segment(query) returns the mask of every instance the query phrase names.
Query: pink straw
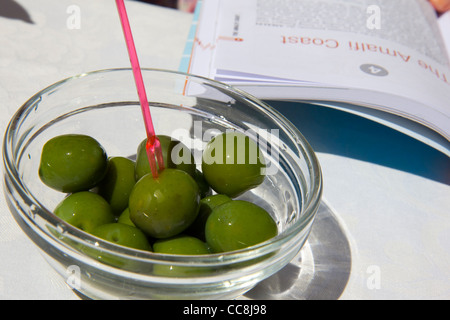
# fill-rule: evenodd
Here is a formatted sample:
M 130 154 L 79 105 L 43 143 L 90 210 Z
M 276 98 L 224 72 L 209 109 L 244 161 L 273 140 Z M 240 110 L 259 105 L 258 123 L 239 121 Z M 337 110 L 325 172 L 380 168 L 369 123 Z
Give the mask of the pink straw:
M 160 142 L 156 137 L 153 125 L 148 101 L 143 80 L 142 75 L 132 34 L 125 6 L 123 0 L 116 0 L 116 2 L 125 38 L 136 85 L 146 129 L 147 137 L 146 149 L 149 160 L 151 170 L 154 178 L 158 178 L 158 172 L 155 159 L 155 151 L 156 153 L 156 157 L 160 171 L 164 169 L 164 165 Z

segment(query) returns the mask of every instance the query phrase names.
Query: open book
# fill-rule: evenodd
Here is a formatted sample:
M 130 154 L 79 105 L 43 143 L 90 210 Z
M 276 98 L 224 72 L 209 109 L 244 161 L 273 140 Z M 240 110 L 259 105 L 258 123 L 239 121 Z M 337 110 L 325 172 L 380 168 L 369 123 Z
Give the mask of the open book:
M 272 100 L 307 101 L 343 110 L 367 117 L 394 128 L 418 139 L 449 155 L 450 149 L 450 12 L 438 18 L 427 0 L 211 0 L 199 0 L 180 70 L 218 80 L 237 87 L 261 99 Z

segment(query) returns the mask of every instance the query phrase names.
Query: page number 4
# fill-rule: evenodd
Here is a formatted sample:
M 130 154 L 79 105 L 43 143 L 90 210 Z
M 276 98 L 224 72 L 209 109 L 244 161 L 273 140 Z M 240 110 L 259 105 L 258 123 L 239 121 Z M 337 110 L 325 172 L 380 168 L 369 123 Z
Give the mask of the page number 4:
M 367 74 L 380 77 L 386 76 L 389 74 L 387 70 L 384 68 L 380 66 L 372 64 L 364 64 L 360 66 L 360 69 Z

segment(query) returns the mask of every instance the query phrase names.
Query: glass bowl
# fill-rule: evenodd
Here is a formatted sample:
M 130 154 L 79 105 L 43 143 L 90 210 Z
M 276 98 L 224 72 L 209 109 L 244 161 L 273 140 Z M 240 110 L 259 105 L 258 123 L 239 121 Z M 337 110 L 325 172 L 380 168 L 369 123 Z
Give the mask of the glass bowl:
M 67 224 L 52 213 L 55 207 L 66 195 L 45 186 L 38 175 L 41 150 L 45 142 L 57 135 L 74 133 L 90 135 L 99 141 L 109 156 L 135 156 L 138 144 L 145 138 L 145 129 L 131 69 L 109 69 L 78 75 L 53 84 L 32 97 L 14 115 L 6 130 L 3 146 L 5 176 L 4 185 L 6 199 L 13 216 L 23 230 L 40 249 L 46 259 L 73 289 L 92 299 L 230 299 L 238 297 L 288 264 L 303 246 L 310 232 L 322 193 L 322 177 L 319 163 L 313 150 L 298 130 L 280 114 L 269 106 L 245 93 L 222 83 L 182 73 L 153 69 L 143 69 L 143 75 L 156 133 L 168 135 L 182 141 L 192 149 L 199 169 L 202 149 L 213 135 L 228 130 L 236 130 L 244 132 L 258 143 L 266 158 L 267 164 L 265 180 L 260 186 L 238 197 L 249 200 L 265 208 L 275 219 L 279 232 L 277 236 L 263 243 L 234 252 L 196 256 L 160 254 L 123 247 L 103 240 Z M 157 265 L 195 268 L 196 272 L 179 277 L 159 276 L 153 271 Z M 101 263 L 92 252 L 99 252 L 110 257 Z

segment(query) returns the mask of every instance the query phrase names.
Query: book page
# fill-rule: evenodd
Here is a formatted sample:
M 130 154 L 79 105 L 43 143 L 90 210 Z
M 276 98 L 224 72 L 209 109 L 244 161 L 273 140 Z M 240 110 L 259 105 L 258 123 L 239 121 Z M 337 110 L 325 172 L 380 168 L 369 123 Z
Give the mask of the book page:
M 388 40 L 406 46 L 434 59 L 440 63 L 449 65 L 442 39 L 437 36 L 440 30 L 436 22 L 436 14 L 424 0 L 417 1 L 405 0 L 387 1 L 359 0 L 259 0 L 255 2 L 256 8 L 255 27 L 264 27 L 336 31 L 369 36 L 373 38 Z M 230 3 L 230 9 L 237 7 Z
M 214 70 L 213 59 L 215 54 L 217 34 L 219 10 L 220 6 L 219 7 L 220 2 L 217 0 L 210 1 L 198 0 L 195 12 L 194 11 L 191 27 L 180 64 L 179 69 L 180 71 L 210 78 L 214 78 L 212 71 Z
M 376 106 L 380 109 L 420 121 L 450 139 L 450 76 L 448 56 L 438 27 L 436 14 L 425 0 L 277 0 L 202 0 L 206 3 L 213 3 L 217 11 L 214 22 L 204 29 L 210 29 L 212 45 L 207 49 L 211 64 L 205 76 L 239 86 L 246 90 L 256 84 L 268 84 L 259 91 L 264 91 L 265 96 L 256 96 L 265 99 L 286 99 L 286 90 L 278 90 L 287 85 L 296 85 L 330 88 L 359 89 L 361 93 L 350 102 L 356 103 L 377 97 L 377 92 L 384 94 L 387 98 L 380 102 L 381 96 L 373 103 L 366 101 L 365 105 Z M 370 90 L 374 95 L 364 93 Z M 325 96 L 330 99 L 329 90 Z
M 448 56 L 449 61 L 450 59 L 450 11 L 448 11 L 440 17 L 438 22 L 445 45 Z

